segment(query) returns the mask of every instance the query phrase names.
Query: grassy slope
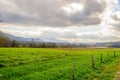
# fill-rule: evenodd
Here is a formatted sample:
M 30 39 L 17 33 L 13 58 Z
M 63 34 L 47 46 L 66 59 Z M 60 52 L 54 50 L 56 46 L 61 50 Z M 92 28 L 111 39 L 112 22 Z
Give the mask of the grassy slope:
M 0 48 L 0 73 L 2 76 L 3 80 L 70 80 L 72 79 L 73 69 L 73 62 L 75 57 L 76 64 L 75 79 L 78 80 L 94 80 L 92 79 L 101 80 L 112 80 L 112 79 L 114 76 L 115 69 L 113 68 L 115 65 L 120 55 L 119 56 L 120 50 L 118 49 L 86 49 L 78 50 L 80 49 L 74 50 L 68 50 L 52 49 L 48 49 L 30 48 Z M 91 66 L 91 55 L 94 54 L 95 58 L 95 68 L 97 68 L 93 70 Z M 104 63 L 100 63 L 100 55 L 101 51 L 103 54 Z M 113 56 L 113 52 L 116 51 L 116 53 L 117 57 L 115 59 Z M 109 59 L 108 56 L 108 52 L 109 54 Z

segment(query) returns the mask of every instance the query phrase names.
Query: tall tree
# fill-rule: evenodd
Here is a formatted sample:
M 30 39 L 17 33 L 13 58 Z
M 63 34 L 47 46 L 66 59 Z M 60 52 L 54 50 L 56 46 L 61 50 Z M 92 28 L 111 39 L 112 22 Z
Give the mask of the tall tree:
M 15 40 L 12 40 L 11 46 L 14 47 L 19 47 L 19 42 Z
M 11 41 L 8 37 L 0 35 L 0 47 L 9 47 L 11 42 Z
M 30 43 L 30 47 L 35 47 L 36 46 L 33 38 L 32 39 Z

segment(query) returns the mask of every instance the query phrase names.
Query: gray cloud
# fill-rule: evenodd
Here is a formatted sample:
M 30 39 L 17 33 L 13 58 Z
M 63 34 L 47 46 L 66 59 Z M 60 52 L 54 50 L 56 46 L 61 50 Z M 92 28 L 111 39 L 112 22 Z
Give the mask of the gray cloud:
M 108 35 L 106 36 L 102 33 L 96 34 L 92 33 L 86 34 L 77 35 L 77 32 L 71 31 L 60 32 L 56 32 L 52 31 L 54 32 L 50 31 L 46 31 L 42 32 L 42 35 L 40 37 L 44 38 L 42 37 L 47 38 L 44 36 L 47 36 L 49 38 L 64 39 L 67 39 L 69 42 L 71 39 L 80 40 L 78 39 L 87 40 L 92 40 L 96 41 L 96 42 L 101 40 L 102 41 L 107 41 L 114 40 L 118 40 L 119 38 L 119 36 L 112 35 Z
M 116 21 L 119 21 L 120 23 L 120 18 L 117 17 L 117 15 L 112 15 L 114 16 L 110 16 Z
M 120 31 L 120 23 L 116 24 L 113 24 L 113 29 L 117 30 L 115 31 Z
M 113 26 L 112 29 L 119 32 L 120 30 L 120 18 L 117 17 L 117 15 L 112 15 L 114 16 L 111 16 L 113 20 L 114 20 L 118 23 L 110 24 Z
M 10 0 L 12 1 L 6 0 L 6 3 L 14 3 L 11 5 L 14 5 L 13 7 L 9 7 L 8 5 L 10 4 L 4 4 L 0 2 L 0 11 L 2 12 L 4 21 L 7 23 L 18 24 L 26 25 L 28 24 L 32 25 L 47 26 L 57 27 L 57 26 L 61 27 L 70 26 L 74 26 L 89 25 L 93 25 L 100 24 L 101 22 L 101 18 L 98 16 L 105 10 L 106 6 L 106 3 L 104 1 L 101 3 L 100 3 L 96 0 L 89 0 L 91 1 L 86 0 L 82 1 L 84 0 Z M 82 12 L 77 12 L 74 14 L 68 15 L 62 8 L 62 7 L 72 3 L 74 2 L 83 4 L 84 8 Z M 92 16 L 93 15 L 95 16 Z
M 118 6 L 114 3 L 114 0 L 111 0 L 107 2 L 107 0 L 0 0 L 0 13 L 2 13 L 2 17 L 0 17 L 4 22 L 2 25 L 0 22 L 0 30 L 20 36 L 25 37 L 35 37 L 44 38 L 45 40 L 49 40 L 48 39 L 52 41 L 54 39 L 61 39 L 69 41 L 75 40 L 82 41 L 106 41 L 115 40 L 119 39 L 120 29 L 120 18 L 116 17 L 119 15 L 119 10 L 114 9 Z M 83 11 L 77 11 L 72 13 L 68 13 L 62 8 L 69 5 L 72 3 L 79 3 L 83 5 L 85 7 L 81 10 Z M 112 15 L 118 15 L 116 16 L 110 16 Z M 29 28 L 27 27 L 30 26 Z M 114 19 L 114 23 L 113 21 Z M 17 35 L 16 33 L 17 31 Z
M 114 40 L 119 39 L 119 37 L 113 36 L 112 35 L 106 36 L 103 35 L 99 36 L 101 35 L 89 34 L 84 34 L 82 35 L 78 38 L 87 39 L 93 40 L 91 39 L 96 40 L 106 41 L 109 40 Z

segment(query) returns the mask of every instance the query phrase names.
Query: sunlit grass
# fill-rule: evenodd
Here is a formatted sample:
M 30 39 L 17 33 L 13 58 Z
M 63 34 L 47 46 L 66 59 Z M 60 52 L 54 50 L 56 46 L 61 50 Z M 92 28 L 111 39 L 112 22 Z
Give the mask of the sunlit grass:
M 0 48 L 0 75 L 2 75 L 2 79 L 5 80 L 72 80 L 74 59 L 76 61 L 75 74 L 74 72 L 75 78 L 77 80 L 86 80 L 100 79 L 109 80 L 113 78 L 114 76 L 114 69 L 111 71 L 110 69 L 112 68 L 107 66 L 111 66 L 113 67 L 115 63 L 118 59 L 120 57 L 119 52 L 120 54 L 120 50 L 118 49 L 78 49 L 54 49 L 36 48 Z M 92 69 L 91 63 L 91 59 L 93 53 L 94 55 L 95 65 L 95 69 Z M 103 55 L 103 62 L 102 64 L 100 60 L 101 52 Z M 114 50 L 116 53 L 116 57 L 114 57 Z M 108 59 L 108 55 L 109 53 L 109 57 Z M 111 72 L 110 74 L 110 70 Z

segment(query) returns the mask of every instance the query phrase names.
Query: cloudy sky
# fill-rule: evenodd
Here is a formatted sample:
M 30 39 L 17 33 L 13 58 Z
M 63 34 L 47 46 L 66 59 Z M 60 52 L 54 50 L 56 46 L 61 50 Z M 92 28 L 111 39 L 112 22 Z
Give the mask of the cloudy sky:
M 47 39 L 53 39 L 63 40 L 71 42 L 103 42 L 116 41 L 120 40 L 120 14 L 120 0 L 0 0 L 0 15 L 1 13 L 0 20 L 1 20 L 5 21 L 2 23 L 0 23 L 0 31 L 2 31 L 6 33 L 9 33 L 16 36 L 27 37 L 39 38 L 47 41 Z

